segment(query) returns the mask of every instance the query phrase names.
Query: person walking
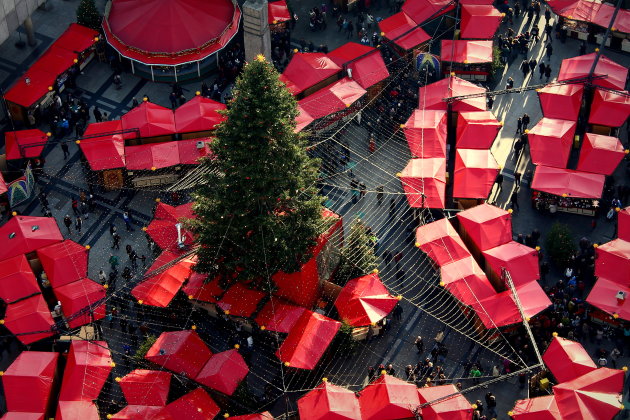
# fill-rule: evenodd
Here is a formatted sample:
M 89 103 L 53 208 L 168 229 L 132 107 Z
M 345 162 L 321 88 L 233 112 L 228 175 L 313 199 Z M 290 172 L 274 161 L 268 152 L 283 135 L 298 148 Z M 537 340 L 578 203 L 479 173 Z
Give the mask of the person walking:
M 514 161 L 517 165 L 523 145 L 522 141 L 519 137 L 514 143 L 513 149 L 514 147 L 513 158 Z
M 518 202 L 518 191 L 515 189 L 512 194 L 510 200 L 512 207 L 513 210 L 517 211 L 521 210 L 520 209 Z
M 539 70 L 540 78 L 541 81 L 545 73 L 546 65 L 541 61 L 538 66 Z
M 75 222 L 75 227 L 79 234 L 81 234 L 82 226 L 82 220 L 80 216 L 77 216 Z
M 127 211 L 126 211 L 124 212 L 123 213 L 123 219 L 126 226 L 126 230 L 129 231 L 133 231 L 133 229 L 131 225 L 131 219 Z
M 530 69 L 529 63 L 527 59 L 524 59 L 521 64 L 520 67 L 521 70 L 523 74 L 523 78 L 524 80 L 526 79 Z
M 546 24 L 548 24 L 551 19 L 551 12 L 548 6 L 547 8 L 546 6 L 544 14 Z
M 78 200 L 75 198 L 73 198 L 71 202 L 71 207 L 73 212 L 75 216 L 77 216 L 81 213 L 79 213 L 78 204 Z
M 525 113 L 522 118 L 522 131 L 525 132 L 528 128 L 530 122 L 530 118 L 528 114 L 526 113 Z
M 63 222 L 66 227 L 68 231 L 68 233 L 72 233 L 71 229 L 72 223 L 72 221 L 70 217 L 66 214 L 63 220 Z
M 522 117 L 518 117 L 517 122 L 517 126 L 516 133 L 519 134 L 522 132 L 522 125 L 523 127 Z
M 424 344 L 423 340 L 421 336 L 417 336 L 417 337 L 414 342 L 415 345 L 418 351 L 418 355 L 419 354 L 423 353 L 424 349 Z
M 547 65 L 545 69 L 545 71 L 546 81 L 549 82 L 551 75 L 551 66 L 549 65 Z
M 586 53 L 586 47 L 587 49 L 586 41 L 582 40 L 580 44 L 579 51 L 579 56 L 587 54 Z
M 547 54 L 548 59 L 550 59 L 553 53 L 553 47 L 551 41 L 549 41 L 547 45 L 545 46 L 546 52 L 546 56 Z
M 497 416 L 496 407 L 497 405 L 496 398 L 491 392 L 487 392 L 485 398 L 486 404 L 488 411 L 487 413 L 489 418 L 496 418 Z
M 492 110 L 493 105 L 494 101 L 494 100 L 493 96 L 489 95 L 487 99 L 487 105 L 489 110 Z
M 350 21 L 349 21 L 347 26 L 346 33 L 347 39 L 349 39 L 352 37 L 354 30 L 354 26 L 352 22 Z
M 521 173 L 516 171 L 514 173 L 514 183 L 517 188 L 520 186 L 521 177 Z
M 113 244 L 111 248 L 114 249 L 119 250 L 120 248 L 121 237 L 120 236 L 118 233 L 114 232 L 113 237 Z
M 533 56 L 529 61 L 529 65 L 531 73 L 532 73 L 532 78 L 533 76 L 537 65 L 537 61 Z
M 112 254 L 110 254 L 110 257 L 108 261 L 113 272 L 117 272 L 117 266 L 119 265 L 119 261 L 118 257 Z
M 96 122 L 102 122 L 102 114 L 98 107 L 96 106 L 95 105 L 92 112 Z
M 63 157 L 65 161 L 69 156 L 69 148 L 67 143 L 65 142 L 61 142 L 61 148 L 63 153 Z
M 473 384 L 476 385 L 480 383 L 481 372 L 477 366 L 475 364 L 470 371 L 469 376 L 473 378 Z
M 502 189 L 502 186 L 504 179 L 503 175 L 499 172 L 495 180 L 495 184 L 497 185 L 496 193 L 497 197 Z

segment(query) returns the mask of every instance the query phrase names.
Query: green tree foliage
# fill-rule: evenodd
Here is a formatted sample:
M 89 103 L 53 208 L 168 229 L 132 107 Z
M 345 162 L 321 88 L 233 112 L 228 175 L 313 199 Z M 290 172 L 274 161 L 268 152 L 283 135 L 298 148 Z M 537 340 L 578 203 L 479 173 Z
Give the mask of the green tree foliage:
M 140 363 L 144 361 L 145 356 L 149 350 L 157 340 L 156 336 L 151 334 L 147 336 L 143 342 L 139 345 L 133 357 L 136 363 Z
M 308 157 L 304 137 L 294 132 L 298 105 L 271 65 L 260 56 L 254 62 L 247 64 L 237 81 L 226 114 L 228 118 L 217 130 L 212 149 L 216 158 L 212 164 L 217 170 L 206 176 L 206 182 L 194 192 L 196 220 L 190 222 L 199 244 L 197 270 L 204 273 L 214 273 L 229 277 L 236 272 L 240 281 L 259 280 L 270 276 L 279 271 L 294 272 L 310 257 L 309 253 L 324 225 L 321 214 L 322 199 L 316 186 L 319 161 Z
M 77 18 L 77 23 L 100 32 L 101 27 L 102 18 L 95 4 L 94 0 L 81 0 L 76 12 Z
M 336 284 L 344 285 L 351 279 L 365 275 L 377 268 L 377 257 L 374 250 L 375 242 L 376 238 L 370 232 L 369 228 L 358 218 L 350 229 L 341 253 L 341 263 L 336 278 Z
M 342 324 L 333 341 L 331 347 L 335 349 L 335 354 L 342 354 L 346 356 L 350 356 L 355 352 L 359 342 L 354 339 L 353 336 L 354 327 L 349 324 L 343 321 Z
M 556 222 L 552 226 L 546 236 L 545 245 L 546 250 L 551 260 L 559 267 L 565 267 L 577 250 L 573 235 L 570 229 L 567 225 Z

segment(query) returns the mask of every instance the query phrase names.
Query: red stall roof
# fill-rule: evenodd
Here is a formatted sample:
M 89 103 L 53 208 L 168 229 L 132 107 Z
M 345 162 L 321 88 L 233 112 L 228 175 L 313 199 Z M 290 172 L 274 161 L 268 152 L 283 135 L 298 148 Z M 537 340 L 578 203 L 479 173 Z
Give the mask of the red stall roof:
M 496 294 L 486 275 L 472 256 L 471 256 L 443 265 L 440 269 L 441 280 L 440 285 L 443 285 L 448 291 L 465 305 L 471 305 L 479 300 L 490 297 Z
M 538 282 L 532 280 L 532 282 L 516 287 L 516 292 L 518 296 L 526 318 L 530 318 L 547 309 L 552 303 L 548 296 Z
M 195 217 L 190 210 L 191 206 L 186 205 L 180 206 L 176 208 L 160 202 L 156 208 L 154 218 L 146 228 L 146 232 L 161 249 L 166 250 L 171 249 L 178 246 L 178 237 L 176 224 L 186 219 L 191 219 Z M 193 243 L 194 238 L 191 232 L 186 229 L 182 229 L 184 244 L 189 245 Z
M 212 355 L 205 365 L 197 375 L 194 380 L 210 388 L 218 391 L 229 396 L 233 395 L 237 387 L 245 378 L 250 371 L 245 361 L 236 349 L 233 349 Z
M 296 95 L 326 79 L 342 71 L 341 67 L 323 53 L 295 53 L 289 64 L 280 76 L 280 80 L 284 82 L 292 94 Z
M 561 337 L 555 336 L 543 355 L 543 360 L 545 364 L 559 382 L 565 382 L 570 381 L 582 375 L 597 369 L 596 365 L 593 361 L 588 353 L 580 343 L 566 339 Z
M 6 156 L 7 160 L 11 160 L 25 158 L 34 158 L 40 156 L 49 138 L 46 133 L 38 129 L 29 129 L 27 130 L 14 131 L 5 133 L 5 138 Z
M 628 68 L 613 61 L 604 55 L 601 55 L 593 74 L 595 76 L 601 76 L 601 78 L 595 79 L 591 82 L 595 85 L 618 90 L 623 90 L 625 86 Z M 583 78 L 588 76 L 596 55 L 596 53 L 589 54 L 566 59 L 563 59 L 557 80 L 561 81 L 578 78 Z
M 124 141 L 122 134 L 115 134 L 123 129 L 121 120 L 113 120 L 97 123 L 92 123 L 88 125 L 82 137 L 96 136 L 96 137 L 86 138 L 81 139 L 79 145 L 92 170 L 96 171 L 101 170 L 120 168 L 125 167 L 126 162 L 125 158 Z M 104 134 L 101 136 L 97 136 L 99 134 Z
M 98 409 L 95 403 L 90 401 L 59 401 L 55 419 L 58 420 L 74 420 L 78 419 L 85 420 L 100 420 Z
M 63 401 L 91 401 L 97 399 L 101 391 L 104 384 L 108 378 L 113 366 L 111 355 L 108 345 L 105 341 L 90 341 L 76 340 L 71 342 L 67 363 L 64 372 L 64 376 L 59 399 Z
M 351 78 L 357 82 L 362 87 L 366 89 L 389 77 L 389 72 L 386 67 L 381 54 L 376 48 L 352 42 L 350 42 L 330 52 L 327 56 L 342 68 L 345 64 L 351 72 Z
M 44 420 L 44 413 L 17 412 L 6 412 L 0 419 L 3 420 Z
M 301 419 L 323 420 L 327 419 L 348 420 L 361 420 L 361 413 L 358 399 L 355 393 L 343 387 L 324 381 L 297 401 L 299 414 Z
M 399 47 L 405 50 L 410 50 L 431 39 L 430 35 L 425 32 L 410 16 L 403 12 L 399 12 L 389 17 L 384 19 L 379 22 L 379 27 L 386 38 L 393 42 Z
M 113 414 L 109 420 L 144 420 L 148 419 L 155 420 L 172 420 L 179 417 L 173 417 L 167 409 L 167 407 L 159 406 L 129 405 L 117 413 Z
M 342 289 L 335 302 L 340 318 L 351 325 L 356 327 L 361 326 L 366 326 L 379 321 L 390 313 L 398 303 L 398 299 L 390 294 L 381 281 L 378 273 L 373 273 L 350 280 Z
M 414 411 L 420 404 L 418 389 L 415 384 L 406 382 L 393 376 L 387 375 L 381 375 L 369 384 L 360 392 L 359 401 L 363 420 L 405 419 L 407 418 L 415 418 Z
M 572 20 L 576 20 L 593 23 L 604 28 L 609 26 L 614 10 L 614 6 L 602 3 L 598 0 L 581 0 L 568 2 L 563 0 L 552 0 L 548 2 L 553 11 L 557 14 Z M 615 30 L 624 33 L 630 33 L 630 24 L 628 21 L 630 18 L 630 12 L 624 9 L 620 9 L 612 26 Z
M 210 147 L 212 140 L 211 138 L 205 138 L 203 139 L 199 139 L 181 140 L 176 142 L 178 148 L 179 160 L 180 164 L 191 165 L 197 165 L 200 163 L 200 159 L 207 157 L 213 159 L 214 157 Z M 199 142 L 203 142 L 202 147 L 199 147 Z
M 630 321 L 630 299 L 627 298 L 622 301 L 617 299 L 616 296 L 619 291 L 625 292 L 627 297 L 630 296 L 630 286 L 622 281 L 614 281 L 600 276 L 591 290 L 586 300 L 590 304 L 613 316 L 617 315 L 622 320 Z
M 37 249 L 37 254 L 45 272 L 53 288 L 56 288 L 74 282 L 87 276 L 88 264 L 88 250 L 83 246 L 71 240 L 68 239 L 61 242 Z
M 117 381 L 128 404 L 133 405 L 165 406 L 168 396 L 172 376 L 171 372 L 141 369 L 135 369 Z
M 598 247 L 596 251 L 597 257 L 595 267 L 595 276 L 602 277 L 623 284 L 630 280 L 630 242 L 618 238 L 603 244 Z
M 109 14 L 103 21 L 103 29 L 109 44 L 123 56 L 148 65 L 158 65 L 171 66 L 200 61 L 222 49 L 238 31 L 241 15 L 238 4 L 229 0 L 218 0 L 211 2 L 200 0 L 159 0 L 139 5 L 135 0 L 115 0 L 112 4 Z
M 513 409 L 511 410 L 513 414 L 510 416 L 515 420 L 563 420 L 556 402 L 554 395 L 547 395 L 545 396 L 521 400 L 517 400 Z
M 545 166 L 538 166 L 535 171 L 531 187 L 532 189 L 556 195 L 560 195 L 567 194 L 568 196 L 580 198 L 593 198 L 597 199 L 601 197 L 606 176 L 598 174 L 592 174 L 576 171 Z
M 311 123 L 316 119 L 314 118 L 308 114 L 300 104 L 298 104 L 298 110 L 299 114 L 296 118 L 296 127 L 294 131 L 296 132 L 300 132 Z
M 519 310 L 515 303 L 510 291 L 505 291 L 481 300 L 471 305 L 473 309 L 487 329 L 491 329 L 514 324 L 522 320 Z
M 539 269 L 538 252 L 534 249 L 514 241 L 510 241 L 502 245 L 483 251 L 486 261 L 491 267 L 494 272 L 500 277 L 502 268 L 505 268 L 510 274 L 516 287 L 538 280 L 540 276 Z
M 476 111 L 474 112 L 460 112 L 458 116 L 457 125 L 457 135 L 456 144 L 458 148 L 467 149 L 490 149 L 503 124 L 497 120 L 493 113 L 489 111 Z
M 40 294 L 8 305 L 5 315 L 4 324 L 23 344 L 30 344 L 53 335 L 51 328 L 54 323 L 46 302 Z M 37 331 L 44 331 L 46 332 L 32 333 Z
M 169 135 L 176 133 L 175 118 L 172 110 L 150 102 L 143 102 L 125 114 L 121 118 L 123 128 L 126 130 L 133 129 L 138 129 L 140 137 L 149 137 Z M 135 133 L 127 133 L 124 138 L 136 138 Z
M 56 75 L 61 75 L 74 65 L 77 59 L 77 55 L 76 53 L 63 48 L 57 47 L 54 43 L 30 68 L 29 70 L 47 72 Z
M 6 406 L 9 411 L 38 412 L 46 412 L 57 367 L 59 353 L 32 351 L 23 351 L 11 364 L 4 373 L 2 377 Z
M 176 373 L 185 375 L 191 378 L 195 378 L 210 358 L 212 354 L 205 343 L 200 338 L 195 331 L 189 330 L 177 331 L 163 332 L 147 353 L 144 358 Z
M 415 109 L 407 121 L 404 126 L 404 133 L 408 143 L 412 156 L 423 158 L 446 158 L 447 112 L 439 110 Z
M 442 110 L 447 110 L 447 102 L 443 100 L 447 98 L 466 95 L 480 94 L 486 92 L 485 88 L 476 85 L 468 81 L 459 78 L 455 76 L 451 76 L 436 82 L 419 88 L 419 108 Z M 459 100 L 454 100 L 452 107 L 453 111 L 457 112 L 470 111 L 485 111 L 487 105 L 485 96 L 477 96 Z
M 8 188 L 3 176 L 1 172 L 0 174 L 0 194 L 3 194 L 7 192 L 8 190 Z
M 583 90 L 583 84 L 578 84 L 549 85 L 537 90 L 544 117 L 565 120 L 577 120 L 582 101 Z
M 589 119 L 589 123 L 613 127 L 619 127 L 624 124 L 630 114 L 630 96 L 627 91 L 623 91 L 625 94 L 599 89 L 595 89 L 593 100 L 591 107 Z
M 341 323 L 325 316 L 306 310 L 291 330 L 289 334 L 276 353 L 276 356 L 286 365 L 294 368 L 311 370 L 315 368 L 321 357 L 332 341 L 337 332 L 341 326 Z
M 447 0 L 407 0 L 402 7 L 402 11 L 409 15 L 413 20 L 419 24 L 423 23 L 429 19 L 437 17 L 454 9 L 454 6 L 451 1 Z
M 100 34 L 96 31 L 76 23 L 71 23 L 61 36 L 54 41 L 54 45 L 76 53 L 80 53 L 88 49 L 96 43 L 96 39 Z
M 0 298 L 6 303 L 11 303 L 28 296 L 40 293 L 40 289 L 34 274 L 29 263 L 24 254 L 16 256 L 0 262 Z
M 151 170 L 175 166 L 180 164 L 179 151 L 178 142 L 172 141 L 167 142 L 156 143 L 125 147 L 126 165 L 127 169 L 132 170 Z
M 418 388 L 419 399 L 421 404 L 427 403 L 440 399 L 435 403 L 425 406 L 421 410 L 422 418 L 428 420 L 467 420 L 472 417 L 473 409 L 471 405 L 468 401 L 458 390 L 452 383 L 447 385 Z
M 272 297 L 265 305 L 258 315 L 255 320 L 260 326 L 268 330 L 284 333 L 289 333 L 306 309 L 302 307 L 288 303 L 286 303 L 280 299 Z
M 280 0 L 278 1 L 274 1 L 268 2 L 268 24 L 275 24 L 291 20 L 291 15 L 285 0 Z
M 221 410 L 208 393 L 201 388 L 197 388 L 167 405 L 166 409 L 174 419 L 199 420 L 205 420 L 215 418 Z
M 22 254 L 26 254 L 39 248 L 64 240 L 54 218 L 26 216 L 14 216 L 6 223 L 0 227 L 0 237 L 5 238 L 5 247 L 0 248 L 0 261 Z
M 602 3 L 599 9 L 596 13 L 592 21 L 595 24 L 604 28 L 607 28 L 612 18 L 615 9 L 614 5 Z M 613 25 L 614 30 L 626 34 L 630 33 L 630 11 L 622 8 L 618 12 Z
M 416 245 L 423 251 L 438 265 L 442 266 L 453 261 L 456 261 L 470 256 L 470 253 L 466 247 L 455 229 L 448 219 L 444 218 L 434 222 L 418 227 L 416 233 Z
M 449 62 L 470 64 L 487 63 L 492 62 L 492 55 L 493 41 L 452 40 L 441 40 L 441 58 L 443 62 Z
M 458 149 L 456 153 L 453 190 L 453 197 L 462 198 L 475 198 L 486 199 L 491 191 L 497 175 L 498 175 L 500 168 L 490 150 L 462 149 Z
M 13 86 L 5 93 L 4 98 L 8 101 L 19 105 L 28 108 L 37 102 L 51 91 L 56 81 L 58 75 L 53 74 L 49 72 L 40 70 L 34 70 L 30 69 L 23 76 L 19 78 Z
M 193 271 L 185 284 L 182 288 L 183 293 L 190 299 L 211 303 L 216 303 L 218 298 L 223 294 L 224 290 L 220 285 L 220 279 L 218 276 L 210 281 L 206 281 L 208 275 L 199 273 Z
M 576 169 L 579 171 L 611 175 L 616 169 L 618 165 L 625 156 L 626 152 L 622 144 L 618 138 L 590 133 L 586 133 L 581 148 L 578 164 Z
M 196 262 L 193 259 L 186 257 L 173 263 L 172 260 L 167 263 L 169 266 L 163 269 L 165 262 L 156 260 L 152 266 L 146 272 L 150 275 L 132 289 L 131 294 L 145 305 L 161 307 L 167 307 L 175 296 L 186 279 L 190 276 L 192 268 Z
M 360 86 L 357 82 L 347 77 L 346 77 L 319 91 L 299 101 L 299 105 L 314 119 L 318 119 L 346 109 L 368 92 Z
M 182 133 L 203 131 L 207 131 L 215 129 L 217 125 L 226 120 L 226 116 L 217 111 L 226 110 L 226 105 L 202 96 L 195 96 L 195 97 L 176 109 L 174 114 L 176 130 L 178 133 Z
M 544 117 L 529 131 L 528 138 L 532 160 L 533 164 L 540 165 L 551 166 L 561 168 L 566 168 L 572 145 L 573 145 L 573 137 L 576 127 L 576 121 L 553 119 Z
M 258 304 L 266 295 L 265 293 L 257 290 L 249 289 L 241 283 L 238 283 L 229 288 L 217 305 L 227 314 L 242 317 L 250 317 L 256 309 Z
M 106 309 L 104 300 L 106 291 L 104 287 L 88 278 L 84 278 L 64 285 L 60 287 L 55 287 L 54 292 L 57 298 L 62 304 L 62 310 L 67 318 L 72 316 L 88 306 L 92 306 L 92 311 L 88 313 L 83 314 L 68 321 L 70 328 L 74 328 L 91 323 L 92 321 L 104 318 Z
M 460 34 L 461 38 L 484 39 L 492 39 L 502 21 L 503 17 L 502 13 L 491 5 L 464 4 L 461 8 Z
M 484 251 L 506 243 L 512 241 L 512 229 L 511 216 L 509 212 L 501 208 L 485 203 L 458 213 L 457 217 L 460 224 L 467 234 L 472 240 L 479 250 Z
M 627 207 L 620 210 L 617 215 L 618 230 L 618 237 L 623 240 L 630 241 L 630 207 Z
M 428 159 L 411 159 L 401 173 L 399 174 L 409 205 L 415 208 L 445 208 L 446 182 L 446 158 L 430 158 Z

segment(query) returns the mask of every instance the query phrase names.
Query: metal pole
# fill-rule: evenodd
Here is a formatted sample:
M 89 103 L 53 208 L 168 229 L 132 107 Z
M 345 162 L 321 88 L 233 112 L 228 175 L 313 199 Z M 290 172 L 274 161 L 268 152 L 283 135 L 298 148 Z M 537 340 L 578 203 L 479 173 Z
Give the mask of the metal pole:
M 177 66 L 174 66 L 174 70 L 175 82 L 178 82 L 177 73 Z
M 151 64 L 150 68 L 151 72 L 152 81 L 155 81 L 153 67 Z

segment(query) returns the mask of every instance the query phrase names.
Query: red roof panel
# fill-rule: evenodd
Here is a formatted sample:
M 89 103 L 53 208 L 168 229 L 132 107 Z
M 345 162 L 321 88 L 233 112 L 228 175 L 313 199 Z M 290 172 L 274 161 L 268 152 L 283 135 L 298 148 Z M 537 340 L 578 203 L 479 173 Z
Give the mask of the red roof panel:
M 190 258 L 183 258 L 163 270 L 161 265 L 156 265 L 157 261 L 151 266 L 147 272 L 149 276 L 133 288 L 131 294 L 145 305 L 161 307 L 167 307 L 175 296 L 186 279 L 190 276 L 192 268 L 196 262 Z
M 547 395 L 545 396 L 521 400 L 517 400 L 513 409 L 511 410 L 513 413 L 511 417 L 515 420 L 564 420 L 558 408 L 554 395 Z
M 216 277 L 210 281 L 206 282 L 208 275 L 198 273 L 193 271 L 185 285 L 182 287 L 182 291 L 191 299 L 194 299 L 200 301 L 212 303 L 216 303 L 218 298 L 226 291 L 220 286 L 220 278 Z
M 291 20 L 291 15 L 285 0 L 280 0 L 278 1 L 272 1 L 268 2 L 268 24 L 275 24 Z
M 398 299 L 390 294 L 381 281 L 377 273 L 373 273 L 350 280 L 342 289 L 335 303 L 340 318 L 346 322 L 353 326 L 366 326 L 378 322 L 389 314 L 398 303 Z
M 505 268 L 510 274 L 515 286 L 518 287 L 538 280 L 540 276 L 539 270 L 538 251 L 515 241 L 511 241 L 502 245 L 483 251 L 486 261 L 497 275 L 501 277 L 501 269 Z
M 0 262 L 0 298 L 7 303 L 11 303 L 28 296 L 40 293 L 40 289 L 34 274 L 29 263 L 24 254 L 16 256 Z
M 28 130 L 24 130 L 8 132 L 5 135 L 6 156 L 7 160 L 11 160 L 25 158 L 32 158 L 40 156 L 49 138 L 45 133 L 38 129 L 30 129 Z
M 484 273 L 472 256 L 443 265 L 440 270 L 441 280 L 440 285 L 442 285 L 454 296 L 465 305 L 471 305 L 481 300 L 497 294 Z
M 409 15 L 413 20 L 419 24 L 421 24 L 430 19 L 437 17 L 454 9 L 454 6 L 451 1 L 447 0 L 407 0 L 402 7 L 402 11 Z
M 163 332 L 146 354 L 145 359 L 157 364 L 176 373 L 185 375 L 191 378 L 195 378 L 208 361 L 212 354 L 205 343 L 201 339 L 196 332 L 190 330 Z
M 418 390 L 415 384 L 406 382 L 393 376 L 387 375 L 381 375 L 367 386 L 360 392 L 359 401 L 363 420 L 389 420 L 415 418 L 414 411 L 420 404 Z
M 460 112 L 458 116 L 456 134 L 457 132 L 456 147 L 464 149 L 490 149 L 503 124 L 499 122 L 492 112 L 488 111 L 477 111 L 473 112 Z
M 47 72 L 56 75 L 61 75 L 74 65 L 77 59 L 77 55 L 76 53 L 57 46 L 54 43 L 29 69 L 36 72 L 38 71 Z
M 56 81 L 58 75 L 53 74 L 49 72 L 40 70 L 31 70 L 28 71 L 5 93 L 4 98 L 8 101 L 27 108 L 31 107 L 43 97 L 49 93 Z
M 289 333 L 293 326 L 295 325 L 306 309 L 302 307 L 287 303 L 273 296 L 265 305 L 258 315 L 255 320 L 260 326 L 268 330 L 284 333 Z
M 182 133 L 203 131 L 207 131 L 215 129 L 217 125 L 226 120 L 226 116 L 219 113 L 218 111 L 226 110 L 226 105 L 202 96 L 196 96 L 176 109 L 174 114 L 176 129 L 177 133 Z
M 8 305 L 5 315 L 4 322 L 5 327 L 15 335 L 24 344 L 30 344 L 45 338 L 53 336 L 52 327 L 54 323 L 50 311 L 46 303 L 41 294 Z
M 88 264 L 88 250 L 84 247 L 73 241 L 68 239 L 61 242 L 37 249 L 37 254 L 45 272 L 53 288 L 59 287 L 74 282 L 87 276 Z
M 47 410 L 57 367 L 59 353 L 32 351 L 23 351 L 11 364 L 4 373 L 2 377 L 6 406 L 9 411 L 43 412 Z
M 98 409 L 95 403 L 91 401 L 59 401 L 55 419 L 58 420 L 75 420 L 79 419 L 84 420 L 100 420 Z
M 159 406 L 131 405 L 130 404 L 117 413 L 113 414 L 109 420 L 145 420 L 149 419 L 154 420 L 174 420 L 180 417 L 175 417 L 168 411 L 166 407 Z
M 215 418 L 220 413 L 220 408 L 208 394 L 208 393 L 201 388 L 197 388 L 167 405 L 166 410 L 171 414 L 174 419 L 199 420 L 206 420 Z
M 57 298 L 62 304 L 62 310 L 67 318 L 73 317 L 68 322 L 70 328 L 75 328 L 87 324 L 105 317 L 105 301 L 106 291 L 104 287 L 88 278 L 84 278 L 53 289 Z M 75 316 L 87 307 L 92 309 L 88 312 Z
M 173 141 L 156 143 L 125 147 L 126 165 L 127 169 L 132 170 L 151 170 L 175 166 L 180 164 L 179 149 L 177 142 Z
M 443 62 L 449 62 L 470 64 L 487 63 L 492 62 L 493 58 L 493 41 L 454 40 L 441 40 L 441 58 Z
M 0 237 L 7 238 L 6 247 L 0 248 L 0 261 L 22 254 L 26 254 L 39 248 L 64 240 L 54 218 L 26 216 L 17 216 L 12 218 L 0 228 Z
M 361 87 L 358 83 L 346 77 L 325 88 L 324 88 L 309 96 L 299 101 L 299 105 L 314 119 L 318 119 L 332 114 L 345 109 L 361 98 L 367 91 Z
M 95 40 L 100 34 L 96 31 L 76 23 L 71 23 L 61 36 L 54 41 L 55 46 L 77 53 L 81 53 L 95 44 L 96 40 Z
M 103 386 L 108 378 L 113 366 L 111 355 L 108 345 L 105 341 L 88 341 L 76 340 L 71 342 L 67 363 L 64 372 L 63 382 L 61 388 L 59 399 L 63 401 L 92 401 L 97 399 L 101 391 Z
M 597 369 L 597 365 L 593 361 L 589 354 L 580 343 L 556 336 L 552 338 L 551 342 L 543 355 L 543 360 L 548 369 L 550 369 L 555 378 L 560 382 L 565 382 L 570 381 L 582 375 Z
M 429 158 L 427 159 L 411 159 L 400 174 L 400 179 L 408 202 L 411 207 L 418 208 L 445 208 L 446 182 L 446 158 Z
M 446 158 L 447 118 L 447 111 L 437 110 L 415 109 L 407 121 L 404 126 L 404 133 L 408 143 L 412 156 L 423 158 Z
M 194 380 L 206 386 L 229 396 L 233 395 L 240 383 L 244 380 L 248 373 L 249 369 L 243 358 L 236 349 L 233 349 L 212 355 L 205 365 L 197 375 Z
M 123 129 L 121 120 L 113 120 L 99 123 L 92 123 L 87 126 L 79 145 L 92 170 L 96 171 L 110 169 L 125 167 L 126 162 L 125 158 L 124 141 L 122 134 L 115 134 Z M 103 136 L 91 137 L 99 134 L 103 134 Z
M 484 39 L 492 39 L 501 23 L 504 15 L 491 5 L 464 4 L 461 8 L 461 13 L 460 34 L 461 38 Z
M 602 78 L 594 79 L 592 83 L 597 86 L 600 86 L 617 90 L 624 90 L 628 72 L 628 68 L 617 63 L 605 56 L 601 55 L 593 74 L 595 76 L 600 76 Z M 596 53 L 589 54 L 566 59 L 565 58 L 562 62 L 558 77 L 559 81 L 579 78 L 583 78 L 588 76 L 596 55 Z
M 454 100 L 452 106 L 452 110 L 456 112 L 471 111 L 485 111 L 487 106 L 485 96 L 479 94 L 486 92 L 485 88 L 476 85 L 470 82 L 454 76 L 450 76 L 437 82 L 419 88 L 419 108 L 424 109 L 447 110 L 447 102 L 443 99 L 453 97 L 471 95 L 479 95 L 477 96 Z
M 280 77 L 280 80 L 284 82 L 292 94 L 296 95 L 324 80 L 340 72 L 343 69 L 323 53 L 295 53 L 289 64 Z
M 613 316 L 616 314 L 621 320 L 630 321 L 630 292 L 630 287 L 622 281 L 614 281 L 600 276 L 591 290 L 586 300 L 590 304 Z M 627 298 L 622 301 L 615 297 L 619 291 L 625 292 Z
M 468 401 L 458 390 L 452 383 L 448 385 L 436 386 L 419 388 L 418 393 L 421 404 L 429 403 L 437 400 L 437 402 L 422 407 L 421 411 L 423 419 L 430 420 L 439 420 L 443 419 L 456 420 L 467 420 L 472 417 L 473 409 L 471 405 Z
M 585 133 L 584 140 L 580 152 L 578 164 L 576 169 L 579 171 L 608 175 L 612 175 L 621 161 L 625 156 L 625 150 L 618 138 L 590 133 Z
M 576 127 L 576 121 L 553 119 L 544 117 L 528 132 L 528 139 L 532 161 L 535 165 L 542 165 L 560 168 L 566 168 L 573 143 L 573 138 Z
M 471 306 L 487 329 L 492 329 L 517 323 L 522 321 L 519 310 L 514 301 L 510 291 L 504 291 L 475 303 Z
M 423 251 L 438 265 L 442 266 L 453 261 L 456 261 L 470 256 L 470 253 L 453 226 L 448 219 L 444 218 L 418 227 L 416 233 L 416 245 Z
M 396 45 L 405 50 L 409 50 L 431 39 L 431 38 L 422 28 L 418 26 L 416 22 L 404 12 L 399 12 L 379 22 L 379 26 L 385 37 L 395 43 Z
M 571 197 L 582 198 L 601 198 L 605 180 L 605 176 L 600 174 L 593 174 L 570 170 L 545 166 L 541 166 L 536 167 L 531 187 L 532 189 L 560 196 L 564 194 Z
M 358 399 L 355 393 L 343 387 L 332 384 L 328 382 L 323 382 L 298 400 L 298 409 L 301 419 L 322 420 L 361 420 L 361 413 Z
M 506 243 L 512 241 L 512 226 L 510 214 L 504 209 L 485 203 L 460 212 L 456 215 L 460 224 L 479 250 L 484 251 Z
M 598 247 L 596 251 L 597 258 L 595 262 L 595 276 L 602 277 L 614 281 L 622 285 L 630 281 L 630 242 L 618 238 L 603 244 Z
M 172 110 L 155 104 L 150 102 L 144 102 L 134 108 L 122 116 L 122 125 L 125 130 L 135 129 L 139 129 L 140 137 L 149 137 L 169 135 L 176 133 L 175 118 Z M 125 138 L 136 138 L 134 133 L 125 134 Z
M 595 124 L 613 127 L 619 127 L 624 124 L 630 114 L 630 94 L 626 91 L 622 94 L 610 91 L 599 89 L 595 89 L 589 117 L 589 124 Z
M 486 199 L 491 191 L 500 169 L 490 150 L 486 149 L 482 150 L 470 149 L 457 149 L 456 152 L 453 189 L 453 197 L 462 198 L 467 198 Z
M 133 405 L 165 406 L 168 396 L 172 376 L 171 372 L 141 369 L 135 369 L 123 377 L 118 382 L 128 404 Z
M 549 85 L 537 90 L 544 117 L 565 120 L 577 120 L 578 115 L 582 104 L 583 89 L 583 84 L 564 84 L 560 85 Z
M 219 307 L 228 314 L 241 317 L 250 317 L 255 311 L 259 303 L 266 295 L 265 293 L 257 290 L 249 289 L 241 283 L 238 283 L 229 288 L 218 303 Z

